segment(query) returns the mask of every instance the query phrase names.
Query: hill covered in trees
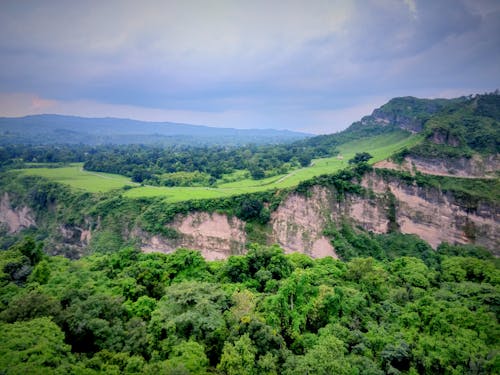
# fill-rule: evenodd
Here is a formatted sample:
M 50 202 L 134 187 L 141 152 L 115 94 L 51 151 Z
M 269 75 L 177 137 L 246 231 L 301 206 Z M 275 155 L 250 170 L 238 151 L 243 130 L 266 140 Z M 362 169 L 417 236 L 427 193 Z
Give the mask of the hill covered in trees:
M 15 144 L 47 145 L 62 144 L 83 144 L 87 145 L 114 144 L 194 145 L 198 146 L 215 145 L 224 145 L 265 144 L 286 143 L 311 136 L 311 134 L 283 130 L 263 129 L 246 129 L 218 128 L 205 126 L 167 122 L 148 122 L 128 119 L 106 118 L 89 118 L 72 116 L 52 115 L 32 115 L 18 118 L 0 118 L 0 145 Z
M 496 92 L 452 99 L 421 99 L 413 97 L 401 97 L 392 99 L 369 115 L 354 123 L 343 132 L 315 137 L 297 142 L 302 145 L 320 147 L 328 150 L 348 141 L 391 132 L 396 128 L 423 134 L 423 140 L 419 145 L 414 147 L 410 152 L 424 156 L 436 155 L 446 157 L 470 156 L 472 152 L 487 153 L 500 153 L 500 93 Z

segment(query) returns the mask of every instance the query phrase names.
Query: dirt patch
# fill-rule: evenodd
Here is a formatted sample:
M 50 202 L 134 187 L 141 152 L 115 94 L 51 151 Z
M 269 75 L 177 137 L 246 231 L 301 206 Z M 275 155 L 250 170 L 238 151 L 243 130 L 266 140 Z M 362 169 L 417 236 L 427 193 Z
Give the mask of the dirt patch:
M 334 249 L 329 240 L 325 237 L 321 237 L 318 239 L 313 243 L 311 255 L 315 258 L 321 258 L 325 257 L 330 256 L 336 259 L 338 259 L 338 257 Z

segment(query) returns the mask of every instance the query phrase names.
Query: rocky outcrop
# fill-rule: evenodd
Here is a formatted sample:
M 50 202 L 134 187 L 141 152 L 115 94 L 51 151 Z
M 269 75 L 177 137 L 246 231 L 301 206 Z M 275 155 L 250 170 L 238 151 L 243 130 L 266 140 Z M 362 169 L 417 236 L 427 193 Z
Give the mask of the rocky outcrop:
M 88 246 L 92 239 L 92 233 L 90 220 L 85 219 L 83 224 L 83 228 L 79 226 L 67 224 L 58 224 L 56 227 L 56 231 L 48 239 L 46 243 L 45 250 L 51 255 L 61 255 L 71 259 L 77 259 L 88 253 Z
M 457 147 L 460 146 L 460 140 L 458 137 L 443 129 L 434 129 L 431 135 L 429 136 L 428 140 L 432 143 L 440 145 L 448 145 L 453 147 Z
M 323 233 L 330 223 L 340 223 L 344 218 L 367 230 L 377 233 L 386 233 L 389 227 L 389 223 L 385 199 L 373 200 L 355 195 L 348 195 L 339 201 L 335 192 L 324 187 L 313 187 L 308 197 L 298 194 L 292 194 L 285 200 L 271 216 L 270 225 L 272 229 L 269 242 L 279 244 L 287 252 L 300 252 L 305 253 L 315 258 L 329 256 L 338 257 L 329 239 Z
M 175 251 L 178 248 L 184 248 L 199 249 L 204 257 L 208 260 L 224 259 L 233 254 L 241 254 L 245 252 L 246 238 L 245 223 L 237 218 L 222 214 L 201 212 L 194 212 L 187 215 L 179 215 L 167 226 L 178 234 L 175 238 L 168 238 L 159 235 L 149 236 L 143 232 L 135 232 L 135 235 L 142 239 L 142 250 L 146 252 L 162 252 L 167 253 Z
M 455 159 L 427 158 L 411 156 L 407 156 L 404 161 L 400 164 L 385 160 L 375 164 L 375 167 L 405 171 L 412 173 L 416 171 L 426 174 L 448 176 L 454 177 L 477 178 L 491 178 L 496 177 L 496 173 L 500 170 L 500 155 L 496 154 L 482 157 L 478 155 L 468 158 L 463 157 Z
M 463 244 L 474 243 L 487 247 L 498 255 L 500 239 L 499 207 L 492 204 L 480 204 L 475 208 L 461 206 L 451 195 L 434 188 L 426 188 L 411 184 L 396 178 L 383 178 L 372 172 L 363 178 L 361 185 L 366 188 L 368 193 L 364 195 L 348 194 L 339 199 L 334 189 L 317 186 L 313 187 L 306 195 L 293 193 L 286 197 L 272 214 L 268 227 L 267 244 L 278 243 L 287 253 L 296 252 L 304 253 L 316 258 L 328 256 L 337 257 L 334 247 L 324 233 L 331 224 L 337 225 L 346 220 L 354 225 L 375 233 L 386 233 L 392 228 L 398 228 L 403 233 L 417 235 L 435 248 L 442 242 Z M 217 213 L 194 212 L 190 214 L 178 216 L 168 227 L 177 233 L 176 238 L 168 238 L 157 235 L 152 236 L 145 233 L 136 233 L 142 240 L 142 251 L 172 252 L 181 247 L 199 249 L 206 259 L 222 259 L 234 254 L 244 254 L 247 238 L 245 232 L 245 223 L 237 218 Z
M 395 212 L 395 219 L 400 231 L 407 234 L 414 234 L 426 241 L 435 248 L 442 242 L 463 244 L 474 243 L 491 249 L 496 255 L 500 255 L 500 206 L 493 204 L 480 204 L 474 209 L 464 207 L 450 194 L 444 193 L 435 188 L 426 188 L 404 182 L 397 179 L 384 179 L 372 173 L 365 176 L 362 182 L 363 186 L 371 189 L 380 196 L 389 192 L 394 196 Z
M 27 228 L 36 226 L 35 218 L 30 208 L 26 206 L 17 207 L 13 207 L 11 204 L 10 197 L 8 193 L 4 193 L 0 199 L 0 224 L 4 225 L 9 233 L 16 233 L 22 230 Z
M 91 229 L 86 229 L 75 226 L 63 225 L 59 225 L 58 228 L 59 234 L 63 237 L 64 242 L 76 244 L 81 244 L 84 246 L 89 244 L 92 237 Z
M 337 256 L 331 243 L 323 234 L 325 228 L 330 219 L 330 214 L 332 211 L 333 201 L 331 191 L 323 188 L 315 188 L 309 197 L 296 194 L 290 195 L 279 207 L 276 211 L 272 213 L 270 223 L 272 230 L 269 240 L 270 242 L 279 244 L 287 253 L 294 252 L 298 252 L 305 253 L 313 257 Z

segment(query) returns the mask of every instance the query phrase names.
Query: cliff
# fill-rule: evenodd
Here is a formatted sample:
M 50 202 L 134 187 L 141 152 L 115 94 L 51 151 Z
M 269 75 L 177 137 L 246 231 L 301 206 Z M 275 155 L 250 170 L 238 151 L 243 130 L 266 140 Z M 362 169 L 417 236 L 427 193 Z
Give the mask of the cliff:
M 7 233 L 16 233 L 24 229 L 36 226 L 34 215 L 31 209 L 25 205 L 18 207 L 14 207 L 11 203 L 10 197 L 8 193 L 4 193 L 0 198 L 0 225 L 3 225 Z
M 440 184 L 434 185 L 425 179 L 436 178 L 422 175 L 374 169 L 358 181 L 351 181 L 360 189 L 352 189 L 341 194 L 331 185 L 319 182 L 300 192 L 296 191 L 281 196 L 274 206 L 267 224 L 248 223 L 232 215 L 226 214 L 229 210 L 212 205 L 214 212 L 188 209 L 171 216 L 167 219 L 161 219 L 162 210 L 171 209 L 169 205 L 158 205 L 153 218 L 164 231 L 146 232 L 139 219 L 152 202 L 146 201 L 134 201 L 121 197 L 113 197 L 111 203 L 104 200 L 101 206 L 95 206 L 95 211 L 77 211 L 81 204 L 79 200 L 71 207 L 56 200 L 42 210 L 30 208 L 28 198 L 15 200 L 24 204 L 12 205 L 14 193 L 3 193 L 0 202 L 0 222 L 3 226 L 3 233 L 12 234 L 35 226 L 47 236 L 46 247 L 51 254 L 62 254 L 73 258 L 82 255 L 102 230 L 111 231 L 125 240 L 138 242 L 144 252 L 172 252 L 181 247 L 200 250 L 205 258 L 213 260 L 226 258 L 231 255 L 245 253 L 247 243 L 254 241 L 269 244 L 277 243 L 287 252 L 301 252 L 317 258 L 327 256 L 338 257 L 328 235 L 330 227 L 338 227 L 345 222 L 364 230 L 379 234 L 397 231 L 406 234 L 415 234 L 435 248 L 442 242 L 457 244 L 476 244 L 486 247 L 495 255 L 500 255 L 500 234 L 498 194 L 493 192 L 493 197 L 488 200 L 489 189 L 496 190 L 495 179 L 477 180 L 440 177 L 447 180 L 448 185 L 459 185 L 468 182 L 475 184 L 472 190 L 482 181 L 489 184 L 482 185 L 483 195 L 475 196 L 468 193 L 469 186 L 464 185 L 464 191 L 442 188 Z M 109 243 L 98 243 L 102 248 L 109 248 Z M 258 227 L 258 237 L 250 228 Z M 61 215 L 59 210 L 67 210 L 66 215 Z M 230 201 L 223 201 L 227 208 Z M 63 217 L 79 219 L 68 220 Z
M 199 249 L 205 258 L 209 260 L 224 259 L 233 254 L 241 254 L 245 252 L 246 237 L 245 226 L 244 222 L 235 217 L 230 217 L 224 214 L 200 212 L 194 212 L 187 215 L 178 215 L 173 222 L 168 225 L 170 228 L 175 230 L 179 235 L 174 238 L 166 238 L 156 234 L 152 236 L 141 230 L 137 229 L 133 232 L 133 236 L 140 238 L 142 242 L 142 250 L 146 252 L 172 252 L 179 248 L 186 248 Z
M 499 255 L 500 233 L 499 215 L 500 207 L 495 203 L 479 201 L 473 206 L 463 203 L 451 193 L 442 191 L 438 188 L 420 185 L 394 177 L 383 177 L 373 171 L 362 178 L 361 184 L 366 190 L 365 194 L 350 194 L 340 197 L 332 187 L 314 186 L 306 194 L 292 193 L 286 197 L 272 214 L 266 229 L 266 240 L 268 244 L 277 243 L 287 252 L 298 252 L 305 253 L 313 257 L 337 256 L 329 238 L 323 233 L 332 224 L 337 225 L 346 220 L 355 226 L 378 234 L 386 233 L 395 228 L 405 234 L 415 234 L 435 248 L 442 242 L 457 244 L 477 244 L 490 249 L 495 255 Z M 178 238 L 173 239 L 141 233 L 144 251 L 155 251 L 170 252 L 179 247 L 201 249 L 203 255 L 209 259 L 221 259 L 233 254 L 240 254 L 245 251 L 245 223 L 238 219 L 224 214 L 210 214 L 202 212 L 178 215 L 168 227 L 178 232 Z
M 454 159 L 438 158 L 415 156 L 414 155 L 405 157 L 401 164 L 386 160 L 377 163 L 374 167 L 391 169 L 413 173 L 418 171 L 424 174 L 458 177 L 473 178 L 495 178 L 500 168 L 500 154 L 482 156 L 477 153 L 471 157 L 462 157 Z

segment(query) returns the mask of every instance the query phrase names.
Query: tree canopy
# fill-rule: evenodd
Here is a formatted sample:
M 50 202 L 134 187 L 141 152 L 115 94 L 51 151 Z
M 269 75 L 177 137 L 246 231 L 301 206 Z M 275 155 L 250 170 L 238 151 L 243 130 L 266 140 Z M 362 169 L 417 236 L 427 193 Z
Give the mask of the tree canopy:
M 301 254 L 286 254 L 277 246 L 252 245 L 246 255 L 231 256 L 225 261 L 206 262 L 197 251 L 181 249 L 171 254 L 144 254 L 129 246 L 114 252 L 101 252 L 73 261 L 58 257 L 38 256 L 40 244 L 29 238 L 0 253 L 2 277 L 0 287 L 0 369 L 2 373 L 92 373 L 259 374 L 374 374 L 395 373 L 410 374 L 495 373 L 500 370 L 498 359 L 498 304 L 500 273 L 496 260 L 467 247 L 442 245 L 443 254 L 435 253 L 432 258 L 413 236 L 383 238 L 384 244 L 404 244 L 402 256 L 393 256 L 394 249 L 388 250 L 380 259 L 355 257 L 346 262 L 329 258 L 313 259 Z M 344 232 L 353 245 L 356 234 Z

